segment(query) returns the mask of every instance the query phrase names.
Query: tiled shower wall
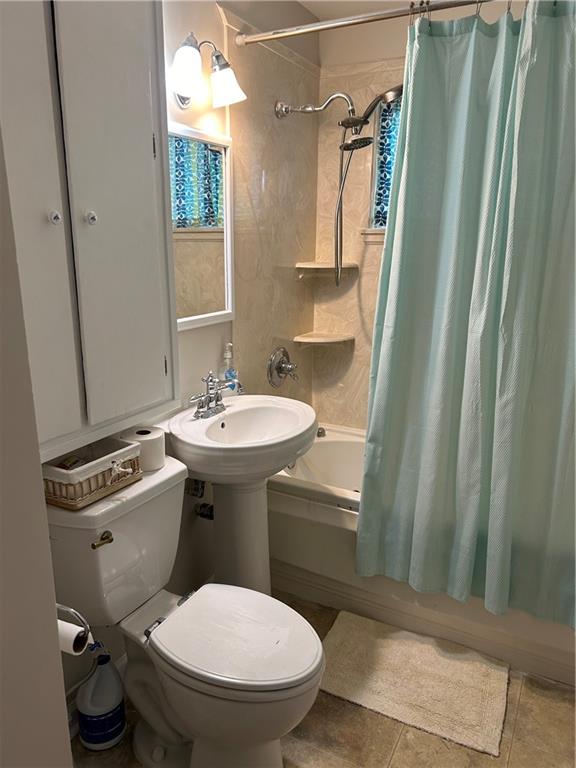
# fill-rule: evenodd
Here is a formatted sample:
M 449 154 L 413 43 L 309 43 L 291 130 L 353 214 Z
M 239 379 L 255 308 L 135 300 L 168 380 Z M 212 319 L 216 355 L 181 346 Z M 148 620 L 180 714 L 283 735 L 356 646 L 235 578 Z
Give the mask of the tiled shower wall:
M 336 288 L 331 274 L 316 281 L 314 329 L 355 334 L 355 342 L 321 347 L 313 351 L 313 405 L 320 421 L 365 429 L 373 322 L 378 288 L 378 281 L 383 245 L 383 233 L 368 233 L 371 199 L 372 147 L 354 152 L 348 176 L 344 201 L 344 229 L 343 260 L 358 262 L 358 272 L 345 273 L 340 287 Z M 342 130 L 337 124 L 339 114 L 345 112 L 344 102 L 340 107 L 333 106 L 321 114 L 319 126 L 316 259 L 333 261 L 333 218 L 338 186 L 338 164 Z M 331 92 L 344 91 L 352 97 L 359 115 L 375 96 L 403 81 L 404 59 L 391 59 L 363 64 L 335 66 L 321 69 L 320 98 L 324 100 Z M 370 124 L 363 131 L 372 136 L 375 113 Z
M 295 104 L 316 103 L 335 91 L 345 91 L 353 97 L 359 114 L 377 94 L 403 81 L 403 59 L 319 68 L 276 43 L 273 51 L 263 44 L 239 49 L 233 43 L 234 29 L 229 29 L 229 52 L 240 83 L 249 84 L 250 100 L 231 107 L 231 133 L 234 137 L 235 273 L 236 321 L 234 325 L 236 356 L 243 382 L 250 393 L 274 393 L 266 379 L 266 361 L 274 346 L 285 344 L 299 368 L 299 382 L 287 381 L 276 393 L 313 403 L 320 421 L 358 428 L 365 428 L 372 329 L 384 235 L 364 232 L 369 225 L 372 163 L 371 147 L 354 153 L 346 187 L 344 225 L 344 259 L 358 262 L 360 270 L 345 275 L 339 288 L 334 287 L 332 272 L 323 277 L 298 281 L 294 265 L 297 261 L 333 260 L 333 216 L 336 198 L 341 129 L 336 122 L 346 113 L 343 102 L 331 106 L 317 118 L 297 115 L 278 121 L 272 109 L 277 98 Z M 313 348 L 291 344 L 293 336 L 312 330 L 354 333 L 356 342 Z M 373 122 L 364 131 L 371 135 Z
M 296 103 L 316 102 L 318 96 L 320 69 L 277 43 L 274 52 L 264 44 L 238 48 L 233 43 L 234 30 L 229 29 L 229 48 L 231 60 L 239 81 L 249 90 L 249 100 L 231 107 L 231 133 L 234 138 L 234 231 L 236 320 L 234 324 L 235 351 L 243 384 L 250 393 L 275 393 L 266 380 L 266 362 L 275 345 L 285 345 L 298 365 L 299 381 L 287 380 L 278 394 L 312 402 L 312 357 L 295 349 L 290 340 L 296 335 L 311 330 L 313 322 L 313 299 L 310 285 L 298 281 L 294 264 L 299 261 L 314 259 L 316 223 L 316 192 L 318 137 L 318 121 L 304 117 L 280 121 L 274 115 L 274 103 L 278 99 Z

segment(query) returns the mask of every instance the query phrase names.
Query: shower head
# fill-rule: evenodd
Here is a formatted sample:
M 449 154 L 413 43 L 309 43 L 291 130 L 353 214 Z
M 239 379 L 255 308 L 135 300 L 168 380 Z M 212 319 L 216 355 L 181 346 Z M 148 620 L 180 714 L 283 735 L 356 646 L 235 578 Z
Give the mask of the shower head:
M 368 124 L 369 120 L 363 117 L 352 115 L 339 121 L 338 125 L 347 129 L 360 129 L 364 126 Z
M 403 85 L 400 84 L 379 95 L 373 99 L 364 112 L 358 119 L 365 122 L 363 124 L 367 123 L 372 114 L 380 103 L 389 104 L 401 97 L 403 90 Z
M 361 133 L 364 126 L 368 125 L 371 116 L 380 103 L 388 104 L 398 99 L 402 94 L 403 86 L 400 84 L 374 98 L 361 116 L 353 114 L 349 114 L 349 116 L 339 121 L 339 125 L 346 129 L 351 129 L 353 135 L 357 137 Z M 360 146 L 366 146 L 365 144 Z
M 354 137 L 344 142 L 340 146 L 341 150 L 350 152 L 353 151 L 370 146 L 373 142 L 373 138 L 368 136 L 364 137 Z

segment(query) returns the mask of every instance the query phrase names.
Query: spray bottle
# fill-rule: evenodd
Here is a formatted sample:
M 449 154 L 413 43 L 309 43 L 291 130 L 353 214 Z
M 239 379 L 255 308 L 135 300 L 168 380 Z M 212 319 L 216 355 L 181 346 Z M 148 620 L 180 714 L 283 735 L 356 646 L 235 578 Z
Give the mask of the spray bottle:
M 229 342 L 225 345 L 223 367 L 219 377 L 222 381 L 227 379 L 231 380 L 238 378 L 238 372 L 234 366 L 233 353 L 233 342 Z M 234 394 L 237 394 L 237 386 L 232 380 L 228 387 Z

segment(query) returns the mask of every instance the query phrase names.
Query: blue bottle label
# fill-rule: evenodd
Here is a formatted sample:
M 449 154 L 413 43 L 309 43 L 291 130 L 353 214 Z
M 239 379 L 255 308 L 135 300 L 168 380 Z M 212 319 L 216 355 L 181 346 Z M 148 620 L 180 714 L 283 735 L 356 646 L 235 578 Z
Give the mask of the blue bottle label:
M 125 727 L 125 714 L 124 701 L 123 701 L 108 713 L 95 716 L 85 714 L 79 711 L 79 731 L 81 740 L 87 745 L 94 744 L 102 744 L 112 741 L 122 733 Z
M 225 379 L 233 379 L 237 378 L 237 371 L 233 368 L 229 368 L 225 371 L 224 375 Z M 236 387 L 236 383 L 232 382 L 228 385 L 228 388 L 234 391 Z

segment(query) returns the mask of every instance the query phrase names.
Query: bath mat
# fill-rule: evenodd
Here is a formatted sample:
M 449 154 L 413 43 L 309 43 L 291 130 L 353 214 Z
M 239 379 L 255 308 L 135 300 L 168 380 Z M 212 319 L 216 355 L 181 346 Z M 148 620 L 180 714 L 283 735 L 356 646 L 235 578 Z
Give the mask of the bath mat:
M 498 756 L 507 699 L 508 667 L 499 661 L 485 657 L 461 645 L 412 633 L 372 620 L 341 611 L 324 641 L 327 664 L 321 687 L 324 691 L 423 730 L 491 755 Z

